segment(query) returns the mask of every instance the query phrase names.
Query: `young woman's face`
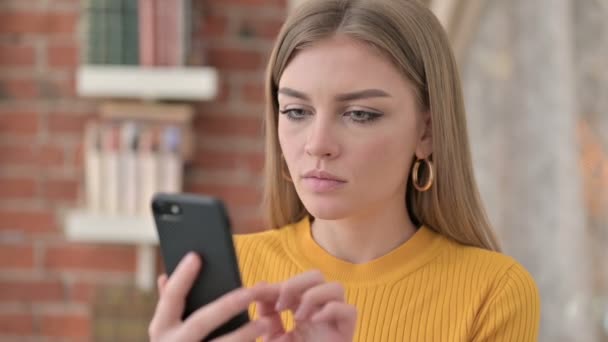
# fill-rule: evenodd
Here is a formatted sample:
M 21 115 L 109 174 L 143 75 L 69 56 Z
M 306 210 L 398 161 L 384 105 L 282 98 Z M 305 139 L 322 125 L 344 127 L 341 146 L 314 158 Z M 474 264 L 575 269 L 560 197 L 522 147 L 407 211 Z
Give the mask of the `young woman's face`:
M 413 92 L 408 82 L 391 62 L 376 50 L 354 39 L 342 36 L 337 36 L 319 42 L 298 52 L 285 69 L 279 83 L 278 97 L 279 107 L 278 135 L 281 148 L 298 195 L 309 212 L 315 217 L 322 219 L 338 219 L 365 213 L 378 208 L 395 207 L 405 207 L 405 191 L 412 159 L 415 153 L 420 157 L 429 156 L 431 147 L 427 115 L 418 111 Z

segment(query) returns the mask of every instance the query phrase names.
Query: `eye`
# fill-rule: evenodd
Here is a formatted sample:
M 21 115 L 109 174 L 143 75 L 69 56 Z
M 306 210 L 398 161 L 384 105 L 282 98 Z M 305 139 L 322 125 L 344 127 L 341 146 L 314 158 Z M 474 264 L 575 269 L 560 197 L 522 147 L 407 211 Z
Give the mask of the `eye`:
M 290 120 L 299 121 L 297 120 L 302 120 L 308 115 L 309 115 L 308 111 L 305 110 L 300 108 L 293 108 L 291 109 L 285 109 L 280 111 L 281 114 L 286 115 L 286 117 Z
M 366 111 L 357 110 L 355 111 L 351 111 L 347 112 L 343 115 L 347 116 L 351 117 L 350 118 L 353 122 L 362 123 L 366 123 L 371 122 L 379 118 L 382 114 Z

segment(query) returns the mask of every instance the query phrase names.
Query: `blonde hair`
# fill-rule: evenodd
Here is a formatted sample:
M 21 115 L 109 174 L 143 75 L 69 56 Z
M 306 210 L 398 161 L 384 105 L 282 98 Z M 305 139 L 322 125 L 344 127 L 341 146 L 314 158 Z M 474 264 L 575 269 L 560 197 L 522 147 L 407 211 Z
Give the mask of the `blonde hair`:
M 467 133 L 463 97 L 456 62 L 446 34 L 437 19 L 429 9 L 413 0 L 309 0 L 293 12 L 287 19 L 280 32 L 269 60 L 266 78 L 266 100 L 267 104 L 265 121 L 266 147 L 264 205 L 271 227 L 276 228 L 296 222 L 309 214 L 296 193 L 293 183 L 284 178 L 285 163 L 280 148 L 277 134 L 278 116 L 278 102 L 277 97 L 278 83 L 285 68 L 295 53 L 315 42 L 340 33 L 371 45 L 386 55 L 412 84 L 421 110 L 430 112 L 432 125 L 433 163 L 435 167 L 435 180 L 431 189 L 425 192 L 417 192 L 411 184 L 411 170 L 404 203 L 413 221 L 422 224 L 460 243 L 492 250 L 500 249 L 482 205 L 474 177 Z

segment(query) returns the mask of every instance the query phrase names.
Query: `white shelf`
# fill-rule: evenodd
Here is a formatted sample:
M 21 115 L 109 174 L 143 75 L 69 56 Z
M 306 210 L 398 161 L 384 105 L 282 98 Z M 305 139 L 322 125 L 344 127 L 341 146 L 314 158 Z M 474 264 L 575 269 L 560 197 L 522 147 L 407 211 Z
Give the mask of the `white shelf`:
M 113 216 L 93 213 L 82 210 L 68 212 L 65 219 L 65 232 L 68 239 L 74 241 L 89 242 L 118 243 L 142 245 L 154 245 L 158 244 L 158 238 L 153 219 L 152 217 L 121 216 Z
M 137 245 L 135 282 L 140 290 L 150 291 L 154 288 L 156 273 L 155 263 L 156 257 L 154 246 L 158 244 L 158 238 L 152 217 L 116 216 L 93 213 L 82 210 L 69 212 L 65 219 L 65 232 L 68 239 L 72 241 L 95 243 L 120 243 Z
M 197 101 L 213 99 L 217 95 L 218 74 L 216 69 L 209 67 L 155 67 L 83 65 L 78 70 L 76 78 L 77 91 L 80 96 L 87 97 L 144 99 L 153 100 L 192 100 Z

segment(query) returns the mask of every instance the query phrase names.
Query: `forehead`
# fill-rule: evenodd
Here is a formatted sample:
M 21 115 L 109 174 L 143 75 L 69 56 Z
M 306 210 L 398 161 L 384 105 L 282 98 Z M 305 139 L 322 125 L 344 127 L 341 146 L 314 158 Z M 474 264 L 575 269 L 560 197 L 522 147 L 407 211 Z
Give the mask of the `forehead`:
M 384 56 L 379 50 L 368 44 L 346 36 L 335 36 L 317 42 L 298 51 L 286 67 L 279 81 L 279 87 L 297 87 L 304 91 L 312 91 L 322 89 L 326 91 L 341 91 L 345 89 L 354 90 L 365 88 L 377 88 L 398 91 L 407 89 L 407 82 L 401 73 L 393 64 L 388 57 Z

